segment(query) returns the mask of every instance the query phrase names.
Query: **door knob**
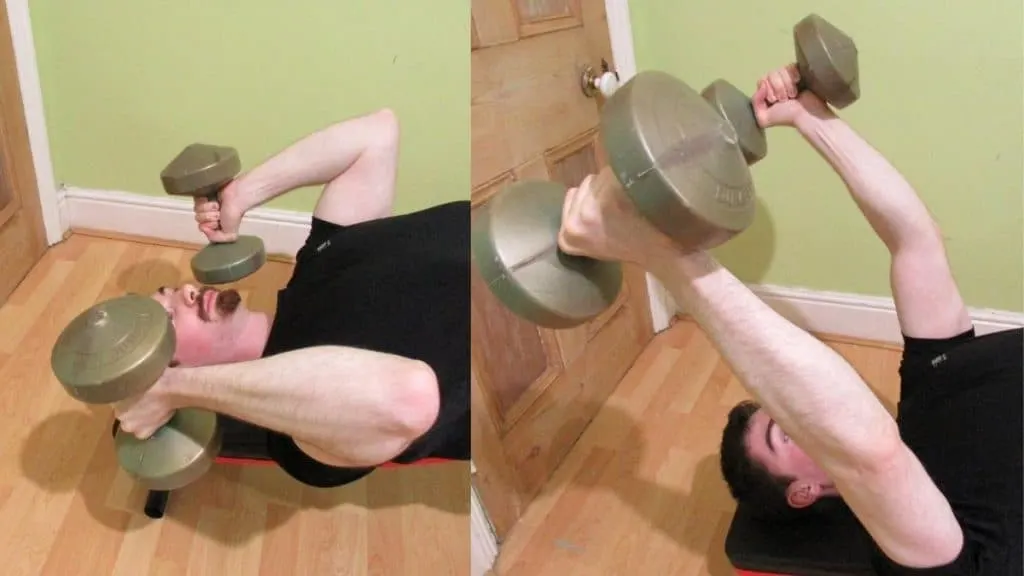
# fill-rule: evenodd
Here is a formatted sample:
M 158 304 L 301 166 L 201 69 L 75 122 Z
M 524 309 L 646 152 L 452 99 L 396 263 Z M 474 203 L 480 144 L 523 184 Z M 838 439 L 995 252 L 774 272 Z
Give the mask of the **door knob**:
M 600 73 L 589 65 L 585 66 L 581 78 L 581 87 L 585 96 L 593 98 L 599 93 L 605 98 L 609 98 L 619 87 L 619 78 L 618 73 L 610 69 L 606 60 L 602 59 Z

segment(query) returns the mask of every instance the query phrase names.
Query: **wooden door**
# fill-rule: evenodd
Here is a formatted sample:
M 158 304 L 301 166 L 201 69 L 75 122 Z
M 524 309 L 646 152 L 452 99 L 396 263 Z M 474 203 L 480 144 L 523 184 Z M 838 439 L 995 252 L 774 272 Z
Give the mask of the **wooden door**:
M 653 334 L 644 272 L 627 266 L 625 287 L 614 305 L 591 323 L 569 330 L 543 330 L 511 314 L 495 299 L 474 269 L 472 280 L 472 383 L 473 457 L 477 471 L 474 482 L 499 538 L 503 538 L 586 427 Z M 606 164 L 598 126 L 601 101 L 585 96 L 579 82 L 586 65 L 599 70 L 603 59 L 614 67 L 603 0 L 472 0 L 472 204 L 476 210 L 513 181 L 524 179 L 550 179 L 572 186 Z
M 40 258 L 47 247 L 39 198 L 18 80 L 9 22 L 5 4 L 0 2 L 0 306 L 4 303 L 16 287 Z

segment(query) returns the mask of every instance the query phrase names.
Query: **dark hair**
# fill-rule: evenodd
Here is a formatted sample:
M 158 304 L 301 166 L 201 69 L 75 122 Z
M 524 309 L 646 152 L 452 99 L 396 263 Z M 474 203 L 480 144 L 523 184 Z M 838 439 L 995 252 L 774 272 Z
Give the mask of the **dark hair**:
M 748 508 L 758 516 L 774 519 L 796 516 L 797 510 L 789 505 L 785 491 L 794 478 L 772 475 L 763 465 L 752 458 L 749 451 L 747 440 L 752 416 L 760 409 L 760 405 L 753 401 L 747 400 L 739 403 L 730 410 L 727 423 L 723 432 L 720 454 L 721 473 L 734 499 Z
M 747 438 L 752 416 L 762 407 L 751 399 L 739 403 L 731 409 L 723 434 L 720 452 L 721 473 L 734 499 L 758 517 L 775 521 L 797 520 L 828 512 L 843 504 L 840 498 L 819 498 L 813 505 L 802 508 L 795 508 L 789 505 L 785 490 L 796 478 L 771 474 L 762 464 L 751 457 L 747 443 Z

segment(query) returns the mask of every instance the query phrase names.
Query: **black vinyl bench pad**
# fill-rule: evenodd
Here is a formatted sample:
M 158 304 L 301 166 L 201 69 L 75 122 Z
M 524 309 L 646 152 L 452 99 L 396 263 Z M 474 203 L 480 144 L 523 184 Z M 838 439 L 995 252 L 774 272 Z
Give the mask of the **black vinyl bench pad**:
M 810 518 L 796 522 L 771 522 L 755 518 L 747 507 L 739 505 L 732 520 L 725 542 L 726 555 L 736 569 L 802 576 L 867 576 L 875 574 L 871 566 L 872 545 L 869 536 L 854 515 L 846 508 L 839 508 L 819 518 Z

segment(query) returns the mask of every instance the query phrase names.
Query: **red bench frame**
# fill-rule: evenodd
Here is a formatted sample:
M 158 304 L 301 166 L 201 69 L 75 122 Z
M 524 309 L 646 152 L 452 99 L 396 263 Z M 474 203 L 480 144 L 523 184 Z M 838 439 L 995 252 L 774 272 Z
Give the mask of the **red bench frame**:
M 217 456 L 214 461 L 215 464 L 239 465 L 252 466 L 276 466 L 276 461 L 269 459 L 245 458 L 241 457 L 222 456 Z M 412 466 L 422 466 L 452 462 L 457 460 L 441 458 L 426 458 L 409 463 L 386 462 L 377 467 L 386 469 L 390 468 L 400 468 Z

